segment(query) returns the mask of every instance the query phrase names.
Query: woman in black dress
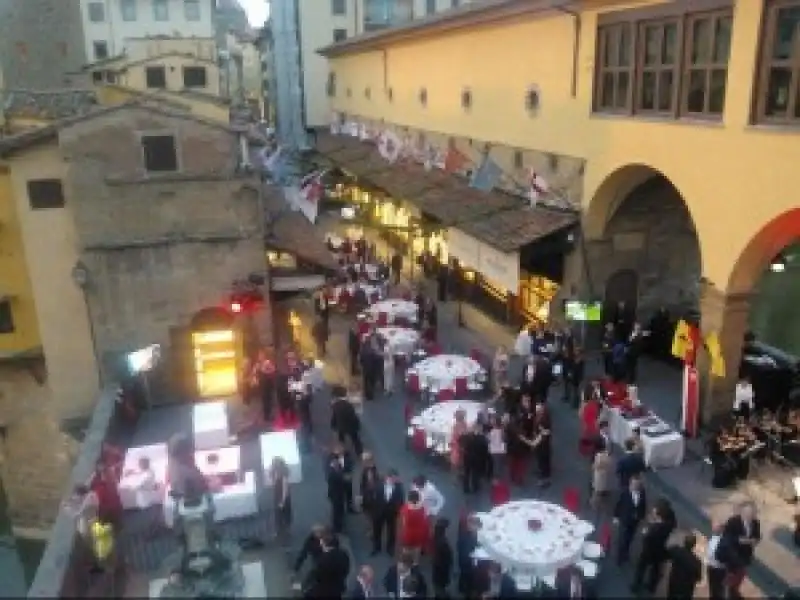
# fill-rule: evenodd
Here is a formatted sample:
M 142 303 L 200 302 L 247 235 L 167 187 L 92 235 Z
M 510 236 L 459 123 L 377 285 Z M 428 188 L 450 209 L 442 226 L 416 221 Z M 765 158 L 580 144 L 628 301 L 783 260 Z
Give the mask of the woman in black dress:
M 270 479 L 273 489 L 273 506 L 275 517 L 275 523 L 276 531 L 279 542 L 285 545 L 289 543 L 289 536 L 292 518 L 291 496 L 290 492 L 289 475 L 288 467 L 283 459 L 279 457 L 275 457 L 272 462 L 270 469 Z

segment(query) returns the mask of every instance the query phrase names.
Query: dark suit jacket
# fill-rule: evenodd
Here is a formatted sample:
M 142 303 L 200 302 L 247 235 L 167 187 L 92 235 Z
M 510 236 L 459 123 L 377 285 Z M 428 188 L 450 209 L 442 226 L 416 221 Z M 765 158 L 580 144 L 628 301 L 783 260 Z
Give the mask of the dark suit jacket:
M 398 597 L 398 570 L 397 565 L 393 565 L 388 570 L 383 579 L 383 584 L 386 591 L 391 597 Z M 420 568 L 414 565 L 411 569 L 410 577 L 416 579 L 417 592 L 412 598 L 427 598 L 427 584 Z
M 668 549 L 668 557 L 671 563 L 671 567 L 668 582 L 668 596 L 671 598 L 688 600 L 694 597 L 695 588 L 702 578 L 702 561 L 691 551 L 682 547 L 673 547 Z
M 618 460 L 616 470 L 621 489 L 627 489 L 632 476 L 643 473 L 647 468 L 642 457 L 639 453 L 632 452 L 626 454 Z
M 487 468 L 489 460 L 491 460 L 491 456 L 489 452 L 488 441 L 486 437 L 477 433 L 469 432 L 461 437 L 460 442 L 463 454 L 463 458 L 464 464 L 478 471 L 483 471 Z
M 643 489 L 639 491 L 639 500 L 638 505 L 634 505 L 633 498 L 630 490 L 626 489 L 621 491 L 615 507 L 614 516 L 619 520 L 622 525 L 630 527 L 635 527 L 646 515 L 647 508 L 646 493 Z
M 574 567 L 568 567 L 557 571 L 555 581 L 555 598 L 566 599 L 571 598 L 572 588 L 572 579 L 573 575 L 577 577 L 580 583 L 580 598 L 589 598 L 589 583 L 580 570 Z
M 754 548 L 747 544 L 740 544 L 738 540 L 746 535 L 744 524 L 742 519 L 739 515 L 734 515 L 726 522 L 725 529 L 725 535 L 737 540 L 737 551 L 742 561 L 748 566 L 752 560 Z M 752 523 L 750 537 L 760 541 L 761 539 L 760 523 L 758 519 L 754 519 Z
M 442 537 L 434 540 L 431 573 L 433 586 L 440 588 L 445 588 L 449 585 L 453 569 L 454 559 L 452 549 L 446 537 Z
M 649 525 L 642 538 L 640 560 L 656 563 L 659 563 L 666 559 L 666 544 L 674 528 L 673 522 L 657 522 Z
M 502 574 L 500 582 L 498 598 L 504 599 L 509 598 L 516 598 L 518 591 L 514 581 L 509 574 Z M 476 573 L 475 590 L 480 594 L 484 594 L 488 592 L 490 588 L 489 570 L 479 568 Z
M 331 413 L 331 427 L 334 431 L 348 434 L 358 432 L 360 428 L 360 420 L 352 403 L 345 399 L 338 399 L 332 404 Z
M 363 469 L 361 473 L 360 480 L 359 492 L 362 498 L 362 509 L 371 513 L 375 506 L 376 502 L 376 497 L 382 490 L 384 482 L 380 476 L 376 466 L 372 466 Z M 370 474 L 372 477 L 370 480 Z
M 344 460 L 344 465 L 343 467 L 338 464 L 338 457 L 332 454 L 328 455 L 326 467 L 328 490 L 328 497 L 331 499 L 345 493 L 347 487 L 352 485 L 351 479 L 354 467 L 353 459 L 346 451 L 343 456 Z
M 304 596 L 311 598 L 340 598 L 345 591 L 347 578 L 349 574 L 350 560 L 346 552 L 338 548 L 334 548 L 322 554 L 319 560 L 309 576 L 309 583 Z
M 349 589 L 346 596 L 349 600 L 365 600 L 367 597 L 364 587 L 360 581 L 356 580 L 353 584 Z M 372 590 L 371 596 L 374 597 L 376 591 Z
M 405 491 L 403 486 L 399 481 L 394 484 L 392 493 L 390 498 L 387 502 L 385 491 L 385 480 L 380 482 L 376 492 L 373 516 L 391 519 L 396 518 L 405 501 Z
M 459 532 L 457 540 L 457 549 L 458 567 L 460 571 L 468 571 L 472 569 L 473 563 L 472 554 L 478 546 L 477 534 L 465 528 Z

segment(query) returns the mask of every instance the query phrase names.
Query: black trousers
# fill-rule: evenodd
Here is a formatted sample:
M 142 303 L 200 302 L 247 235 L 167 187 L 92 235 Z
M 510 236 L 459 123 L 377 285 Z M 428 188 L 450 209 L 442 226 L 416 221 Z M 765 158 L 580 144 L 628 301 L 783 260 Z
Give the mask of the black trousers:
M 340 533 L 343 531 L 346 508 L 346 493 L 336 493 L 329 498 L 331 504 L 332 518 L 332 528 L 335 533 Z
M 372 525 L 373 531 L 373 551 L 380 552 L 382 548 L 382 543 L 385 535 L 385 548 L 388 553 L 393 553 L 395 548 L 396 538 L 396 525 L 397 515 L 393 513 L 383 512 L 377 512 L 373 517 L 373 521 Z
M 663 561 L 652 560 L 646 556 L 639 558 L 636 565 L 633 584 L 634 588 L 638 588 L 644 583 L 646 590 L 652 593 L 656 588 L 660 577 Z
M 485 475 L 485 468 L 479 468 L 482 466 L 473 460 L 464 460 L 462 467 L 462 480 L 464 493 L 478 492 L 480 488 L 480 481 L 482 476 Z
M 617 545 L 617 559 L 619 564 L 627 562 L 630 554 L 630 547 L 636 533 L 637 525 L 621 522 L 619 527 Z
M 724 600 L 726 596 L 725 593 L 725 582 L 726 570 L 723 568 L 706 567 L 706 572 L 708 584 L 709 600 Z
M 552 470 L 552 454 L 549 446 L 541 446 L 535 450 L 535 456 L 539 472 L 540 478 L 547 480 L 551 478 Z
M 347 438 L 349 438 L 352 444 L 353 450 L 356 456 L 360 458 L 363 453 L 363 445 L 360 439 L 360 435 L 358 431 L 348 432 L 338 431 L 338 437 L 339 441 L 344 445 L 346 442 Z
M 261 383 L 261 392 L 262 412 L 264 420 L 267 421 L 271 420 L 273 411 L 274 401 L 274 389 L 275 387 L 273 381 L 266 379 Z
M 359 365 L 358 352 L 354 353 L 350 353 L 350 368 L 351 376 L 357 376 L 359 372 Z

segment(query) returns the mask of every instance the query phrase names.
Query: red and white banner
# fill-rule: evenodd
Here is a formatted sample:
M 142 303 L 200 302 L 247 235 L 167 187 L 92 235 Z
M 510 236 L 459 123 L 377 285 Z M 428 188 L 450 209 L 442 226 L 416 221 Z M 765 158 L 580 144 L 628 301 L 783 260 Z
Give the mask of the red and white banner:
M 547 194 L 549 190 L 549 186 L 546 180 L 538 174 L 532 169 L 529 171 L 528 188 L 528 196 L 531 206 L 536 206 L 539 200 Z
M 378 141 L 378 150 L 380 155 L 386 160 L 391 163 L 396 162 L 400 157 L 402 150 L 402 142 L 398 136 L 392 130 L 384 130 L 380 135 Z
M 284 189 L 286 199 L 292 208 L 302 213 L 311 223 L 315 223 L 319 210 L 319 203 L 322 199 L 324 190 L 321 180 L 326 171 L 315 171 L 303 178 L 298 187 L 290 187 Z
M 693 366 L 685 364 L 683 371 L 682 400 L 682 420 L 681 427 L 688 437 L 694 438 L 697 437 L 699 428 L 699 380 L 697 369 Z

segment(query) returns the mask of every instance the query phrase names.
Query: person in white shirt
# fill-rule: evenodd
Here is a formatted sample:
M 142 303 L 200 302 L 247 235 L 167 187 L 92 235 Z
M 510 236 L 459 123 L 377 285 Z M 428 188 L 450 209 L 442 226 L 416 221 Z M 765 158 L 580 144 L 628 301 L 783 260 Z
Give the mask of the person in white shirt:
M 139 457 L 138 465 L 140 477 L 139 489 L 150 491 L 154 491 L 158 489 L 159 485 L 154 471 L 149 458 L 147 457 Z
M 737 384 L 735 390 L 733 406 L 733 412 L 737 415 L 747 420 L 754 409 L 754 391 L 752 385 L 747 377 L 742 377 Z
M 418 475 L 413 480 L 411 489 L 418 492 L 427 517 L 432 521 L 437 518 L 444 506 L 445 502 L 445 498 L 432 482 L 422 475 Z
M 716 557 L 716 552 L 720 542 L 723 528 L 721 523 L 716 522 L 712 524 L 712 532 L 707 544 L 705 557 L 707 582 L 709 595 L 710 600 L 722 600 L 726 597 L 725 584 L 726 571 L 725 567 Z
M 494 415 L 492 418 L 492 424 L 488 434 L 488 441 L 489 451 L 492 458 L 490 479 L 500 479 L 503 475 L 503 458 L 506 454 L 505 433 L 504 423 L 500 416 Z

